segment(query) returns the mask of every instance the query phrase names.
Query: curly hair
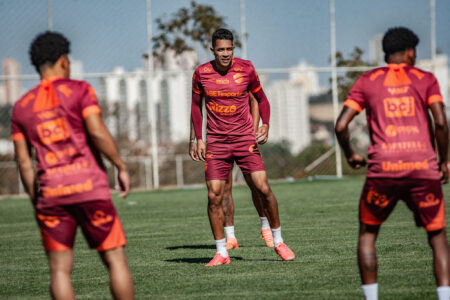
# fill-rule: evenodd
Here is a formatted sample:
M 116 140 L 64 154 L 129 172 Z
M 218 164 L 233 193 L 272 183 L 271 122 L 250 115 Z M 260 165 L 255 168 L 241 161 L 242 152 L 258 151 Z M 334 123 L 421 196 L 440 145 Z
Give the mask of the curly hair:
M 415 49 L 419 42 L 419 38 L 414 32 L 407 28 L 403 27 L 394 27 L 388 29 L 383 38 L 382 43 L 382 47 L 385 54 L 385 61 L 388 62 L 389 55 L 394 53 L 403 51 L 409 49 Z
M 38 35 L 37 35 L 31 44 L 29 51 L 29 53 L 32 65 L 33 65 L 39 74 L 40 68 L 45 65 L 53 66 L 61 56 L 66 55 L 70 53 L 70 43 L 61 33 L 47 31 Z
M 233 34 L 232 32 L 226 29 L 222 28 L 218 29 L 212 34 L 212 46 L 215 47 L 217 39 L 218 40 L 231 40 L 232 44 L 234 39 Z

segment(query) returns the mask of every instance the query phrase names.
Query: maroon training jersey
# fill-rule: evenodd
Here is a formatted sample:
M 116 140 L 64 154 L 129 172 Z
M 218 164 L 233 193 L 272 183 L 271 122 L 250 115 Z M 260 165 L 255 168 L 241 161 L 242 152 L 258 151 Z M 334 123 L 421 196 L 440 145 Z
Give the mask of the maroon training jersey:
M 23 96 L 14 106 L 12 117 L 12 134 L 13 140 L 26 140 L 36 151 L 36 167 L 40 191 L 37 204 L 38 208 L 44 208 L 57 205 L 72 204 L 94 200 L 109 200 L 110 196 L 108 180 L 99 153 L 90 144 L 84 126 L 84 118 L 92 114 L 100 113 L 94 89 L 87 82 L 59 78 L 43 79 L 40 84 Z
M 245 140 L 255 140 L 255 136 L 252 117 L 250 112 L 249 101 L 249 91 L 256 94 L 261 88 L 258 76 L 251 62 L 238 58 L 233 58 L 232 67 L 224 74 L 219 73 L 214 66 L 214 61 L 207 62 L 196 69 L 193 75 L 193 81 L 192 86 L 193 92 L 205 96 L 205 103 L 207 110 L 207 142 L 209 143 L 233 139 L 242 141 Z
M 369 130 L 371 143 L 368 153 L 368 177 L 412 178 L 439 179 L 439 174 L 434 147 L 434 138 L 431 134 L 428 114 L 427 110 L 429 105 L 435 102 L 442 102 L 439 86 L 435 77 L 430 73 L 405 64 L 390 64 L 385 67 L 375 69 L 362 75 L 356 82 L 348 95 L 345 105 L 358 111 L 366 108 L 367 125 Z

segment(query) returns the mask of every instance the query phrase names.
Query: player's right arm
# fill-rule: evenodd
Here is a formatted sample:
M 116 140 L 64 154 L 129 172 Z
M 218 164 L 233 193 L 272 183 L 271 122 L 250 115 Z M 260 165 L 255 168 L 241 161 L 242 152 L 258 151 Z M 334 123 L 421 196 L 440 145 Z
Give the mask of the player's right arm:
M 350 123 L 357 114 L 363 109 L 364 105 L 364 101 L 363 82 L 360 77 L 356 82 L 349 93 L 348 97 L 344 104 L 344 106 L 336 122 L 335 127 L 335 133 L 339 143 L 346 157 L 348 164 L 353 168 L 358 169 L 366 165 L 366 161 L 361 155 L 354 151 L 351 145 L 350 140 L 350 136 L 349 132 L 348 127 Z
M 198 161 L 197 150 L 197 146 L 196 142 L 195 131 L 193 125 L 192 119 L 191 117 L 190 128 L 190 133 L 189 150 L 189 154 L 192 160 L 197 161 Z
M 15 156 L 19 169 L 20 176 L 26 192 L 29 196 L 34 206 L 36 204 L 37 188 L 37 184 L 35 171 L 33 167 L 30 151 L 30 147 L 25 139 L 15 139 L 14 142 L 14 146 Z
M 197 155 L 200 160 L 205 161 L 206 151 L 206 146 L 203 141 L 202 136 L 202 126 L 203 122 L 202 109 L 202 89 L 198 71 L 198 69 L 193 73 L 192 88 L 192 93 L 191 114 L 191 118 L 195 132 L 196 137 L 197 141 Z

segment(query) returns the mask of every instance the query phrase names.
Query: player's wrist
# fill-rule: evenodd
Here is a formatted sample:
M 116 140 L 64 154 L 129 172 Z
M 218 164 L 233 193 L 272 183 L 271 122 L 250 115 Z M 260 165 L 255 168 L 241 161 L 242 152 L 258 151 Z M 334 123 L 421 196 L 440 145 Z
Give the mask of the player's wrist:
M 191 138 L 190 141 L 190 143 L 195 143 L 196 142 L 196 138 Z

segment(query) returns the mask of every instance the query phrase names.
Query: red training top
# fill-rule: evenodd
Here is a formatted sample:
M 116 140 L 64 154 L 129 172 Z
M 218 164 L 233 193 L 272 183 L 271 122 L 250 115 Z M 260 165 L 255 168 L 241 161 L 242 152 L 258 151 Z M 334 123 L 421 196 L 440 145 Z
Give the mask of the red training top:
M 51 78 L 42 80 L 40 84 L 29 91 L 15 104 L 12 115 L 12 140 L 26 140 L 36 151 L 37 162 L 36 167 L 40 190 L 37 201 L 37 208 L 44 208 L 59 205 L 72 204 L 96 200 L 110 200 L 109 184 L 99 152 L 90 143 L 84 125 L 84 119 L 92 114 L 99 114 L 100 110 L 94 89 L 86 82 L 68 79 Z
M 250 112 L 248 91 L 252 92 L 259 103 L 259 110 L 263 124 L 268 124 L 270 117 L 270 105 L 263 91 L 257 74 L 251 62 L 243 59 L 233 58 L 232 65 L 230 69 L 224 74 L 220 73 L 216 70 L 214 61 L 208 62 L 198 67 L 193 74 L 192 93 L 192 103 L 191 114 L 197 139 L 202 139 L 202 118 L 200 105 L 202 96 L 205 95 L 205 102 L 207 110 L 207 137 L 208 143 L 215 142 L 253 140 L 255 139 L 252 117 Z
M 375 69 L 362 75 L 353 86 L 344 104 L 349 107 L 359 112 L 363 109 L 366 109 L 367 124 L 371 141 L 368 153 L 368 177 L 412 178 L 439 179 L 439 174 L 434 147 L 434 137 L 431 133 L 430 120 L 427 112 L 428 106 L 435 102 L 442 102 L 439 86 L 435 77 L 430 73 L 405 64 L 390 64 L 385 67 Z

